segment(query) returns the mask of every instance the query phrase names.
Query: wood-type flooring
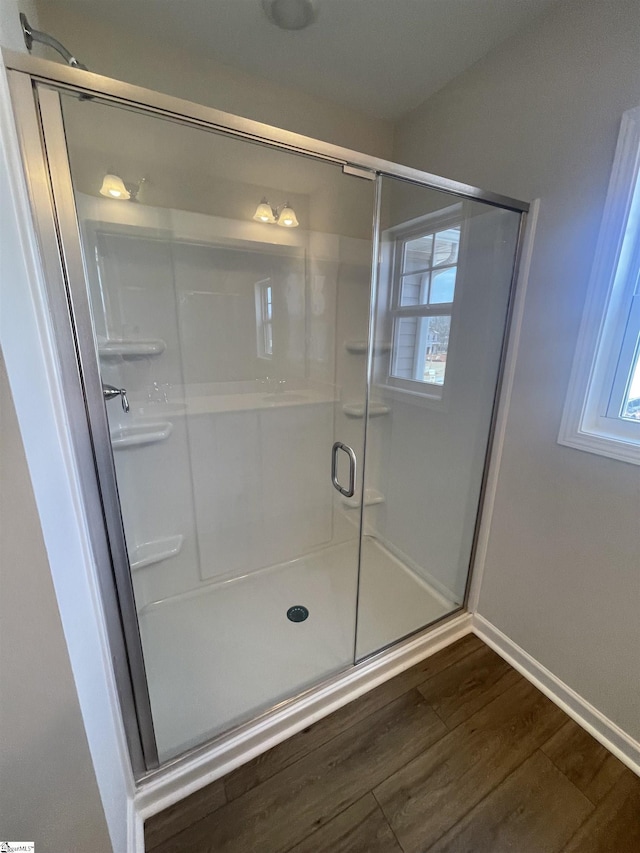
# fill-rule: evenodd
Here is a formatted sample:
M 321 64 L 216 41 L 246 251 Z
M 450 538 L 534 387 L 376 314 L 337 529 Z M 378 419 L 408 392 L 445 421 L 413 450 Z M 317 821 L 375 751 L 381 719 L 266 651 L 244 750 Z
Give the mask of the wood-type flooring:
M 150 819 L 145 826 L 146 850 L 155 853 L 452 853 L 640 853 L 640 779 L 480 640 L 470 634 L 214 783 Z

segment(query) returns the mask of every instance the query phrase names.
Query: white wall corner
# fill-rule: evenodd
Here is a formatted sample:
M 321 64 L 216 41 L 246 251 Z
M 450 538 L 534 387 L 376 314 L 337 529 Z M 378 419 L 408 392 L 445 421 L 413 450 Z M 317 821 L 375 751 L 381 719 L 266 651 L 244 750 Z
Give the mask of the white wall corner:
M 509 335 L 498 404 L 498 409 L 492 443 L 478 536 L 473 563 L 470 590 L 467 605 L 469 612 L 473 613 L 477 612 L 482 585 L 503 450 L 520 343 L 526 297 L 541 199 L 535 199 L 531 203 L 527 218 L 517 271 L 515 294 L 510 324 Z
M 0 60 L 0 197 L 2 201 L 2 219 L 0 231 L 0 338 L 34 492 L 76 688 L 113 849 L 119 851 L 130 851 L 133 792 L 134 788 L 93 557 L 80 488 L 46 298 L 45 283 L 11 105 L 6 68 Z
M 486 619 L 477 613 L 473 617 L 473 630 L 475 634 L 509 663 L 601 744 L 640 777 L 640 743 L 625 732 L 596 708 L 550 671 Z

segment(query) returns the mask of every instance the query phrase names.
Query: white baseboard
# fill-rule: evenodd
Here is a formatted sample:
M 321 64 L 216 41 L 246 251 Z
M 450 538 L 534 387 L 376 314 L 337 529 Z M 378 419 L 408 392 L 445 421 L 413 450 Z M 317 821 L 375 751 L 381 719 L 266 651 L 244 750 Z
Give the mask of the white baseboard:
M 198 751 L 142 782 L 135 795 L 135 810 L 130 814 L 129 829 L 133 841 L 131 852 L 144 853 L 143 821 L 165 809 L 340 708 L 382 683 L 444 648 L 472 631 L 472 616 L 466 611 L 437 627 L 429 629 L 358 665 L 285 706 L 232 733 L 226 738 Z
M 541 664 L 482 616 L 476 613 L 473 616 L 473 632 L 508 662 L 583 728 L 635 773 L 640 776 L 640 744 L 620 728 L 586 700 Z

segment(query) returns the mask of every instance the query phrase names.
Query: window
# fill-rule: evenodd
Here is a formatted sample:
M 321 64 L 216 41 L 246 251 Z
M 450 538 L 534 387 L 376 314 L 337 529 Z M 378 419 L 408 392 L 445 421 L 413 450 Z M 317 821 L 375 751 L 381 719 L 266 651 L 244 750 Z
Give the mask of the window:
M 270 278 L 259 282 L 255 285 L 256 315 L 257 353 L 260 358 L 270 359 L 273 355 L 273 292 Z
M 595 260 L 559 438 L 560 443 L 640 465 L 640 107 L 624 113 Z
M 410 233 L 399 234 L 394 241 L 393 275 L 390 310 L 392 321 L 392 341 L 389 368 L 388 384 L 418 393 L 441 398 L 446 376 L 452 316 L 456 285 L 460 242 L 460 224 L 446 223 L 441 219 L 428 227 L 428 219 L 423 221 L 421 229 L 417 232 L 414 224 Z

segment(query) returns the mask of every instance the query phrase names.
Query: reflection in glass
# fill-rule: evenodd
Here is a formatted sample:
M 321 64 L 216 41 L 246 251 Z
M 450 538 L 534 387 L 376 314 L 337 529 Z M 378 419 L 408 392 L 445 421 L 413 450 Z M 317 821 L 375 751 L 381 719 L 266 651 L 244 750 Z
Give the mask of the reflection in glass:
M 269 359 L 273 356 L 273 300 L 271 279 L 267 279 L 256 284 L 256 322 L 258 357 Z

